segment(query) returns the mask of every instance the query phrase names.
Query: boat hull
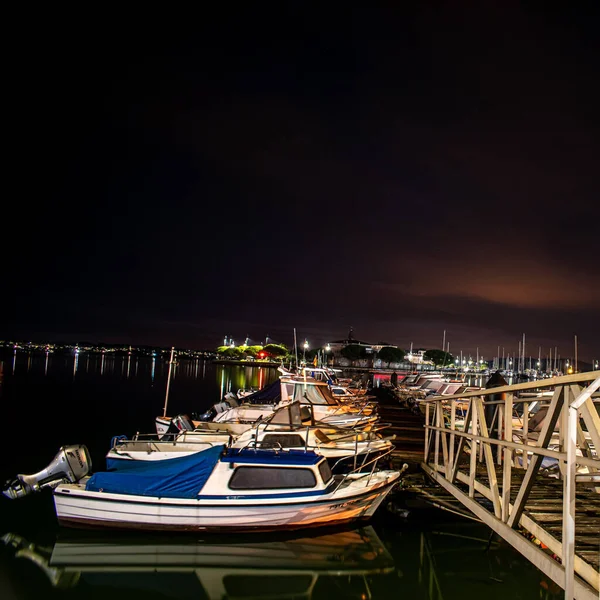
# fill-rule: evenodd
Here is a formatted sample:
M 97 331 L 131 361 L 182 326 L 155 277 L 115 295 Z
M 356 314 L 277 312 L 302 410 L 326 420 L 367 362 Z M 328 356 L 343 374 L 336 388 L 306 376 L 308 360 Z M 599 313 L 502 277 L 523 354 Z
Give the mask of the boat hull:
M 373 484 L 366 486 L 353 482 L 343 490 L 330 493 L 321 497 L 285 494 L 285 498 L 267 494 L 268 498 L 245 496 L 228 496 L 215 500 L 204 498 L 185 500 L 137 496 L 86 491 L 84 485 L 74 484 L 59 486 L 53 494 L 58 521 L 65 526 L 122 529 L 198 531 L 237 531 L 258 530 L 262 531 L 285 530 L 336 525 L 369 519 L 374 513 L 400 478 L 398 472 L 379 472 L 372 475 Z

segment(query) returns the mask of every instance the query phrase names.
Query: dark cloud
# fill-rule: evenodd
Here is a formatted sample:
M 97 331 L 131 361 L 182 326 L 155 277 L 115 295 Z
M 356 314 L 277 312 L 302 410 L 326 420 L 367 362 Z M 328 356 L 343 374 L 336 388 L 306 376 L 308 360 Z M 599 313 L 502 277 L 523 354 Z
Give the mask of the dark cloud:
M 418 345 L 440 345 L 444 328 L 455 350 L 494 352 L 498 346 L 516 346 L 524 330 L 534 345 L 571 347 L 575 332 L 588 359 L 600 354 L 600 270 L 597 264 L 599 120 L 597 17 L 593 3 L 554 10 L 510 3 L 440 7 L 430 4 L 340 11 L 290 2 L 276 12 L 242 11 L 233 15 L 208 14 L 190 29 L 125 22 L 75 32 L 42 28 L 20 55 L 10 87 L 17 126 L 13 149 L 15 195 L 7 234 L 1 333 L 17 336 L 121 338 L 125 341 L 212 347 L 226 334 L 291 341 L 293 328 L 316 343 L 343 336 L 351 324 L 360 338 Z

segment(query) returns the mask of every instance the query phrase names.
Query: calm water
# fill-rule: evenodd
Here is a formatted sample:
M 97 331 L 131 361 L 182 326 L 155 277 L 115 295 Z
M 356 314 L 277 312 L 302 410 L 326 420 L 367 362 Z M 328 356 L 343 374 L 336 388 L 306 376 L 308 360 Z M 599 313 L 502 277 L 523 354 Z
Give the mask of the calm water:
M 15 502 L 0 497 L 0 598 L 108 598 L 117 594 L 146 598 L 288 598 L 355 598 L 458 599 L 471 598 L 558 599 L 562 593 L 528 562 L 497 538 L 490 539 L 490 529 L 477 523 L 453 519 L 435 510 L 413 510 L 403 520 L 382 509 L 368 527 L 290 535 L 202 536 L 195 535 L 127 536 L 60 529 L 56 525 L 50 493 L 43 493 Z M 89 447 L 96 471 L 104 468 L 104 456 L 113 435 L 153 431 L 155 415 L 162 414 L 168 366 L 165 362 L 124 357 L 104 358 L 97 356 L 32 356 L 25 353 L 1 358 L 0 401 L 3 418 L 3 443 L 0 477 L 3 481 L 20 472 L 36 472 L 48 463 L 62 444 L 84 443 Z M 201 361 L 180 361 L 171 384 L 168 413 L 202 411 L 220 399 L 225 391 L 266 385 L 278 376 L 273 368 L 221 366 Z

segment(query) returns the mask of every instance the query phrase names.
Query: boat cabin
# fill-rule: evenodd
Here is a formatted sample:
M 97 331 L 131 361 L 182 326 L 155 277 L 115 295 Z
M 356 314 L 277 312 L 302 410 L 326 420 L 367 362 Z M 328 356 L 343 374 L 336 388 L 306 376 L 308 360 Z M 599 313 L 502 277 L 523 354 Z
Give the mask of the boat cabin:
M 292 450 L 285 451 L 243 448 L 245 449 L 229 449 L 215 466 L 215 470 L 201 491 L 200 496 L 222 495 L 226 493 L 248 496 L 262 495 L 266 493 L 273 494 L 280 492 L 293 491 L 296 496 L 299 490 L 305 495 L 316 495 L 330 492 L 334 479 L 329 465 L 326 459 L 312 451 Z

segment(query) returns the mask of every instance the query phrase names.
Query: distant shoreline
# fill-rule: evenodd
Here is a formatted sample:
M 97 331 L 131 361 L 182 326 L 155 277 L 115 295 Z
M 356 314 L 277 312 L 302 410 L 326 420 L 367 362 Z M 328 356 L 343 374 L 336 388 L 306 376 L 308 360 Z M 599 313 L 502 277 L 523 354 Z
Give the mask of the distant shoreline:
M 254 367 L 252 366 L 267 367 L 278 367 L 281 365 L 281 361 L 276 362 L 259 360 L 253 361 L 230 359 L 213 359 L 211 362 L 214 364 L 235 365 L 246 366 Z

